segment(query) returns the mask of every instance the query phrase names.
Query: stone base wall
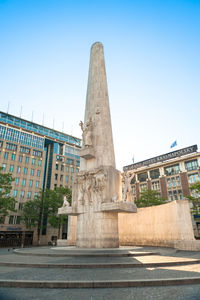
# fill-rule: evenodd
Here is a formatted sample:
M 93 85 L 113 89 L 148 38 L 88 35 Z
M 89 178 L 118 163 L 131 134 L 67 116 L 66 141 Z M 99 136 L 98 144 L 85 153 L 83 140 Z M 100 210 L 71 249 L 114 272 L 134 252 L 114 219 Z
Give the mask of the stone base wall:
M 194 235 L 193 231 L 190 211 L 189 204 L 187 200 L 179 200 L 157 206 L 153 206 L 145 208 L 139 208 L 137 213 L 133 214 L 128 214 L 120 213 L 118 218 L 119 220 L 119 239 L 120 245 L 147 245 L 156 246 L 175 247 L 176 241 L 194 241 Z

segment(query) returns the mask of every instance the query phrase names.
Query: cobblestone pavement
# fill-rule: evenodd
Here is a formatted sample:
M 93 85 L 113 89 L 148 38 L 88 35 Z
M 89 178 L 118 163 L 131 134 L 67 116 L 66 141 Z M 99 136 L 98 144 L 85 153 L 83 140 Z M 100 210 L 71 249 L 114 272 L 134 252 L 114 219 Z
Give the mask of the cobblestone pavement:
M 144 300 L 148 299 L 157 300 L 165 299 L 176 300 L 200 300 L 200 285 L 181 285 L 179 286 L 147 287 L 129 288 L 71 289 L 60 289 L 4 288 L 0 288 L 0 300 L 46 299 L 48 296 L 48 300 L 54 299 L 59 300 L 65 299 L 70 300 L 123 300 L 136 299 Z M 193 277 L 200 277 L 200 264 L 192 264 L 194 265 L 147 268 L 118 268 L 114 269 L 110 268 L 80 269 L 42 268 L 29 268 L 0 266 L 0 279 L 35 280 L 54 280 L 58 281 L 77 280 L 114 280 L 121 279 L 125 280 L 144 279 L 151 279 Z M 102 262 L 125 263 L 129 262 L 139 264 L 146 262 L 178 261 L 192 259 L 200 259 L 200 252 L 194 252 L 178 251 L 174 249 L 149 247 L 133 248 L 131 251 L 139 251 L 143 252 L 148 251 L 158 252 L 162 255 L 157 255 L 133 257 L 94 257 L 90 258 L 84 257 L 54 257 L 42 256 L 20 255 L 14 254 L 12 249 L 0 249 L 0 262 L 42 263 L 48 263 L 53 264 L 58 263 L 100 263 Z M 64 254 L 65 250 L 54 250 L 49 247 L 22 249 L 22 251 L 31 253 L 32 252 L 40 254 L 60 252 Z
M 200 285 L 187 285 L 185 286 L 156 287 L 134 288 L 121 288 L 99 289 L 36 289 L 28 288 L 30 289 L 4 288 L 0 288 L 0 300 L 41 300 L 45 299 L 52 300 L 170 300 L 200 300 Z

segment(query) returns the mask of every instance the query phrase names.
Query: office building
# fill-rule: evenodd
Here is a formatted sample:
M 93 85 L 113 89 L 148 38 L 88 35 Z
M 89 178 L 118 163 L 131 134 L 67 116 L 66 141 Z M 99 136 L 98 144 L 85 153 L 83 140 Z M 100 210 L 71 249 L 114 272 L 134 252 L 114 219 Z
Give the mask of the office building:
M 73 177 L 74 173 L 79 171 L 80 161 L 79 153 L 81 145 L 81 140 L 77 138 L 44 126 L 23 119 L 0 111 L 0 164 L 4 173 L 11 173 L 15 180 L 12 184 L 12 196 L 16 198 L 17 202 L 15 208 L 17 212 L 11 214 L 1 221 L 0 228 L 0 236 L 2 240 L 11 238 L 20 240 L 23 232 L 28 243 L 36 243 L 36 230 L 32 231 L 28 231 L 25 227 L 20 218 L 24 203 L 29 200 L 33 199 L 38 194 L 40 190 L 45 188 L 54 189 L 61 186 L 72 188 Z M 51 240 L 52 236 L 56 236 L 58 230 L 48 227 L 42 230 L 41 240 L 41 244 L 46 244 Z M 63 228 L 63 234 L 66 234 L 66 229 Z

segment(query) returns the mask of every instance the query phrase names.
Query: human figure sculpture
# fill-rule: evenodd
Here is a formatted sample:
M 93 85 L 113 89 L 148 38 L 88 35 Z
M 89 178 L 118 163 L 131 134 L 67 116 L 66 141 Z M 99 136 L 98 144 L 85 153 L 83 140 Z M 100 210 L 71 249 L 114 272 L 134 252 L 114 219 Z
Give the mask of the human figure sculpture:
M 63 206 L 61 207 L 69 207 L 70 205 L 70 203 L 68 201 L 66 196 L 64 196 L 63 199 Z
M 124 175 L 124 185 L 123 200 L 126 201 L 134 201 L 132 193 L 131 182 L 131 181 L 135 175 L 133 172 L 132 176 L 130 173 L 126 172 Z
M 79 124 L 80 126 L 82 131 L 82 135 L 83 145 L 84 147 L 88 147 L 92 146 L 92 120 L 91 118 L 87 121 L 86 122 L 85 126 L 81 120 Z

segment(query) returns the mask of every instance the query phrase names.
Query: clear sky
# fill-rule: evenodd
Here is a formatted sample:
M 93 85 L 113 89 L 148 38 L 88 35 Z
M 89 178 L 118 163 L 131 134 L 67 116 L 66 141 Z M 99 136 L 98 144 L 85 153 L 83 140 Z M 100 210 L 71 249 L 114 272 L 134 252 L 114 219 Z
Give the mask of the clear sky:
M 177 139 L 178 146 L 172 150 L 196 144 L 200 145 L 200 0 L 162 0 L 158 1 L 154 0 L 85 1 L 51 0 L 0 0 L 0 110 L 16 115 L 35 122 L 80 137 L 81 133 L 79 123 L 84 117 L 84 111 L 87 83 L 90 46 L 97 41 L 103 42 L 104 47 L 112 122 L 117 168 L 121 170 L 124 165 L 131 164 L 133 155 L 135 162 L 165 153 L 170 152 L 170 145 Z

